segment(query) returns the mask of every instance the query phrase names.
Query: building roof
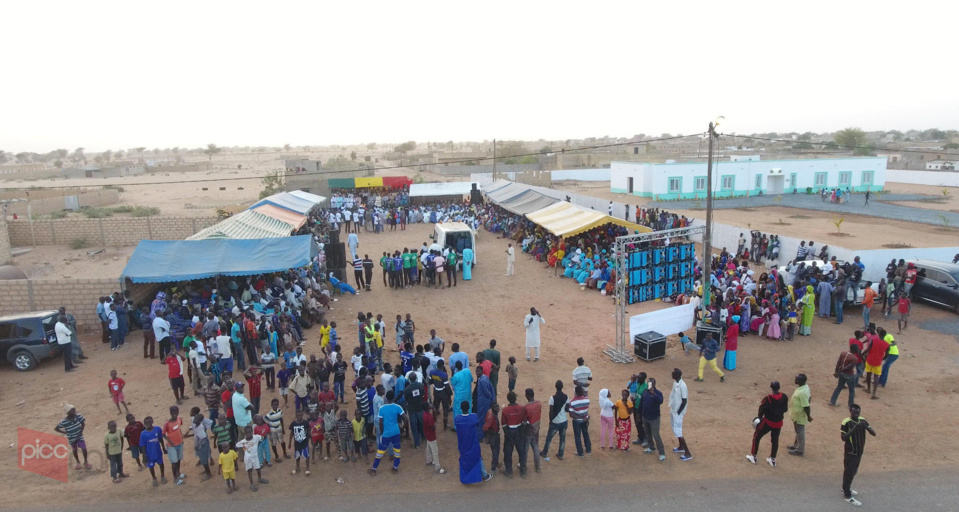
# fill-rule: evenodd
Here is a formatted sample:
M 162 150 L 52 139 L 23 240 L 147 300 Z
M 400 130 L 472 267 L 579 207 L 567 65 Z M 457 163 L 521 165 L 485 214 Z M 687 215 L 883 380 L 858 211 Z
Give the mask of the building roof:
M 228 239 L 256 239 L 285 237 L 290 235 L 294 228 L 291 224 L 254 210 L 244 210 L 187 238 L 187 240 Z

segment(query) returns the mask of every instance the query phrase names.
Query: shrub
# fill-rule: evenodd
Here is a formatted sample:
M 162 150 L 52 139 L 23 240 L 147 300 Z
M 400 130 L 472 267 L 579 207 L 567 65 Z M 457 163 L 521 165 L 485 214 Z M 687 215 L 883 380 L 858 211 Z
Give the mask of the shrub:
M 109 209 L 114 213 L 131 213 L 134 209 L 134 207 L 129 205 L 123 205 L 119 206 L 116 206 Z
M 66 217 L 67 216 L 67 212 L 62 210 L 57 210 L 59 211 L 54 211 L 50 213 L 50 217 L 53 219 L 62 219 Z
M 71 249 L 77 250 L 78 249 L 82 249 L 88 247 L 88 242 L 86 238 L 79 238 L 71 240 L 70 245 Z
M 88 218 L 103 218 L 108 217 L 112 215 L 112 211 L 108 209 L 94 208 L 86 208 L 81 210 L 84 215 Z
M 137 206 L 132 209 L 131 216 L 134 217 L 147 217 L 157 215 L 160 213 L 160 209 L 155 207 L 149 207 Z

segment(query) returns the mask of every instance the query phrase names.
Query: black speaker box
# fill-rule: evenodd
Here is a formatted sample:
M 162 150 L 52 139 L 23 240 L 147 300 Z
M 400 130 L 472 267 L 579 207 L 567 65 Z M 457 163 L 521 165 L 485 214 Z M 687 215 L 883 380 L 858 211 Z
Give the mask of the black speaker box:
M 346 267 L 345 247 L 345 243 L 329 243 L 324 246 L 324 250 L 326 254 L 327 262 L 327 267 L 331 269 L 342 269 Z

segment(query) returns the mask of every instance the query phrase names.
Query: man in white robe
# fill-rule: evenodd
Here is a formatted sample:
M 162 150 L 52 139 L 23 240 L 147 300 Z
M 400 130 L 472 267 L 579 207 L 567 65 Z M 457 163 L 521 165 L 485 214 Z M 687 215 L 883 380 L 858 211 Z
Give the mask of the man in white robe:
M 545 320 L 541 317 L 536 308 L 531 308 L 529 313 L 524 320 L 524 325 L 526 329 L 526 360 L 529 361 L 531 356 L 531 352 L 535 352 L 534 357 L 537 362 L 540 356 L 540 325 L 545 324 Z

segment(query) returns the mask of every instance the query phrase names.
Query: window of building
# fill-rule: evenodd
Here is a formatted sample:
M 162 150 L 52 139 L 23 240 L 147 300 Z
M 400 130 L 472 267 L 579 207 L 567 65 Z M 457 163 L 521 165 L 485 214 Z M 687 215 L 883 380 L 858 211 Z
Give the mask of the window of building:
M 722 176 L 721 181 L 721 189 L 725 191 L 726 190 L 733 190 L 735 182 L 735 176 L 731 175 L 725 175 L 727 176 Z
M 694 181 L 694 185 L 695 191 L 706 191 L 706 176 L 701 176 L 699 177 L 695 177 Z
M 862 184 L 865 185 L 871 185 L 873 182 L 873 178 L 874 172 L 872 171 L 863 171 L 862 174 Z
M 826 186 L 826 181 L 827 173 L 817 173 L 816 172 L 815 177 L 814 185 L 818 187 Z
M 668 189 L 669 193 L 679 193 L 681 190 L 681 178 L 668 178 Z
M 851 184 L 851 172 L 840 172 L 839 177 L 839 186 L 847 186 Z
M 762 176 L 761 174 L 757 174 L 756 176 L 755 174 L 755 184 L 754 189 L 761 189 L 762 183 Z

